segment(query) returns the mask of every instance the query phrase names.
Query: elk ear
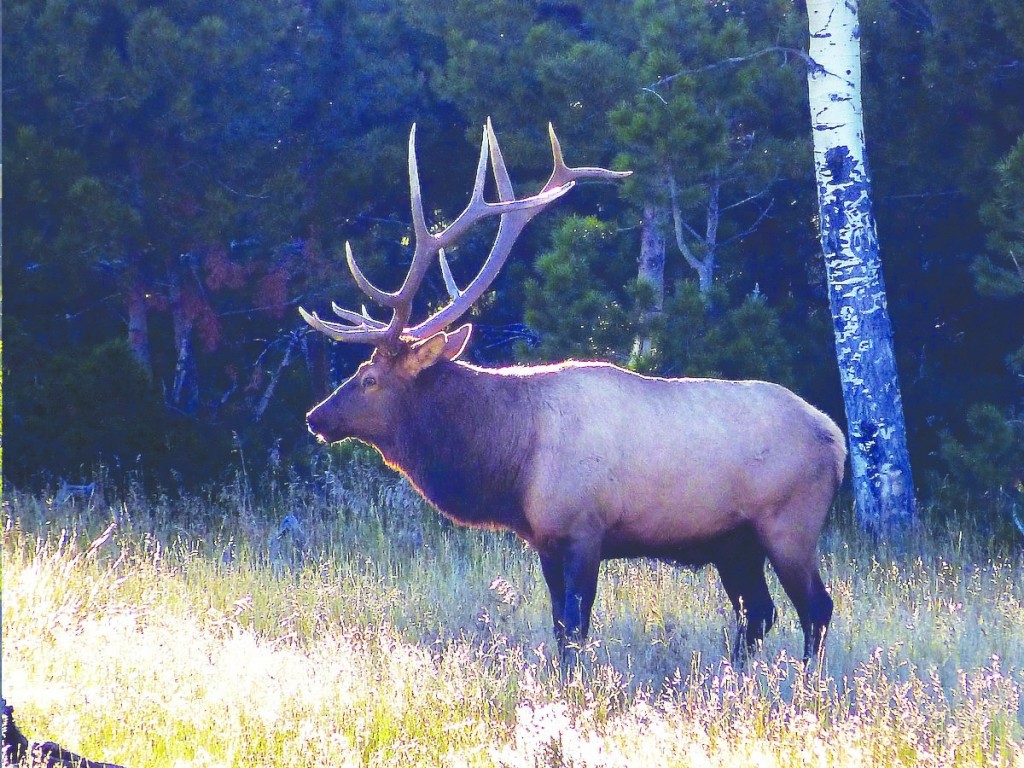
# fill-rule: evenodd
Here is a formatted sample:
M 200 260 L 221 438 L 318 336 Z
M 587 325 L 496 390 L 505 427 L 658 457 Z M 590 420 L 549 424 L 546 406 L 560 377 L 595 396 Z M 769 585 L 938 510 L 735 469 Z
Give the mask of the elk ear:
M 443 355 L 447 342 L 447 335 L 442 331 L 422 340 L 417 341 L 409 347 L 409 351 L 402 362 L 402 366 L 408 374 L 414 375 L 434 364 Z
M 465 324 L 452 332 L 445 334 L 446 338 L 445 346 L 442 355 L 450 360 L 454 360 L 461 356 L 467 347 L 472 330 L 472 324 Z
M 425 339 L 413 343 L 404 362 L 404 367 L 408 373 L 414 375 L 434 364 L 442 357 L 453 360 L 463 352 L 467 344 L 472 328 L 471 324 L 467 324 L 451 333 L 439 332 Z

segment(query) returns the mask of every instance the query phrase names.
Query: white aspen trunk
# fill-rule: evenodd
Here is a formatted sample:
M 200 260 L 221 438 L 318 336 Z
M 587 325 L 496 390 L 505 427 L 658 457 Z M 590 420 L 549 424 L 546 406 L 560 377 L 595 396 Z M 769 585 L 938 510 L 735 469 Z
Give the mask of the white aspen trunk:
M 914 518 L 916 509 L 905 426 L 874 218 L 871 210 L 870 183 L 865 152 L 860 83 L 861 77 L 858 0 L 807 0 L 810 38 L 808 86 L 819 203 L 819 222 L 835 335 L 836 349 L 847 416 L 853 484 L 858 517 L 863 526 L 877 530 Z

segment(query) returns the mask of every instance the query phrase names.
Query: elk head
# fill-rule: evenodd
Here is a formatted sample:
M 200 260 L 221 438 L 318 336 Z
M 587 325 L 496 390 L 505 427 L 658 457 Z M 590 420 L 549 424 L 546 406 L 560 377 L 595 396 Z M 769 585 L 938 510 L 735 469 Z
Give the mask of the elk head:
M 448 226 L 434 233 L 428 228 L 423 208 L 415 150 L 415 124 L 410 131 L 408 161 L 415 246 L 410 268 L 399 290 L 387 292 L 370 283 L 355 261 L 350 245 L 346 243 L 346 261 L 356 283 L 373 302 L 392 311 L 387 323 L 372 318 L 364 307 L 358 312 L 331 305 L 341 322 L 326 321 L 300 307 L 301 316 L 314 328 L 338 341 L 373 344 L 376 350 L 349 380 L 306 415 L 310 431 L 328 442 L 352 436 L 380 446 L 394 430 L 393 423 L 412 381 L 424 370 L 443 358 L 454 361 L 465 348 L 472 328 L 467 324 L 448 334 L 444 330 L 466 313 L 492 283 L 526 224 L 543 209 L 569 191 L 579 179 L 617 179 L 630 174 L 598 168 L 568 168 L 553 128 L 549 125 L 554 167 L 549 180 L 537 194 L 517 200 L 489 118 L 484 128 L 474 186 L 468 205 Z M 463 291 L 457 288 L 443 250 L 456 242 L 479 220 L 500 215 L 500 221 L 493 245 L 478 274 Z M 451 302 L 419 324 L 410 326 L 412 300 L 436 256 Z M 489 157 L 500 201 L 491 203 L 483 199 Z

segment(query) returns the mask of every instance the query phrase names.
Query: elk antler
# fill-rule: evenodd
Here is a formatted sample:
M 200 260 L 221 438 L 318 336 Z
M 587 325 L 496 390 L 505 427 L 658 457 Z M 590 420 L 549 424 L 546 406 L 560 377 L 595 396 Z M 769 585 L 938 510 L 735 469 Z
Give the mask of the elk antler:
M 487 289 L 506 260 L 515 241 L 527 223 L 545 207 L 559 198 L 583 178 L 612 179 L 628 176 L 630 172 L 617 172 L 599 168 L 568 168 L 552 126 L 548 125 L 554 161 L 552 174 L 542 190 L 530 197 L 517 200 L 489 118 L 484 129 L 474 186 L 469 203 L 459 216 L 440 232 L 431 233 L 426 225 L 415 153 L 415 124 L 409 134 L 409 170 L 415 247 L 410 267 L 402 286 L 395 292 L 383 291 L 372 284 L 358 267 L 350 247 L 346 242 L 346 260 L 357 286 L 376 303 L 393 311 L 390 321 L 386 323 L 371 318 L 364 306 L 359 313 L 332 304 L 333 312 L 349 324 L 321 320 L 318 315 L 300 308 L 301 315 L 312 327 L 339 341 L 370 343 L 378 346 L 392 344 L 401 337 L 426 338 L 448 326 L 464 314 Z M 495 215 L 502 216 L 495 241 L 479 273 L 462 292 L 457 288 L 443 249 L 452 245 L 476 222 Z M 412 308 L 412 301 L 435 254 L 439 261 L 446 286 L 452 302 L 418 325 L 407 327 Z M 488 154 L 494 174 L 500 202 L 488 203 L 484 199 Z

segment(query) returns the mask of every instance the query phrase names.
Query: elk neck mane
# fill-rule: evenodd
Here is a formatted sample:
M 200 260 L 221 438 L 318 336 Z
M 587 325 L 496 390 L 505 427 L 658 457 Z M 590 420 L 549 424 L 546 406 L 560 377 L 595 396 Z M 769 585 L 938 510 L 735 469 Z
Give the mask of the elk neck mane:
M 462 524 L 510 529 L 526 534 L 521 502 L 532 445 L 535 387 L 530 385 L 540 374 L 557 372 L 565 365 L 489 369 L 443 359 L 417 376 L 404 404 L 395 441 L 385 454 L 439 510 Z

